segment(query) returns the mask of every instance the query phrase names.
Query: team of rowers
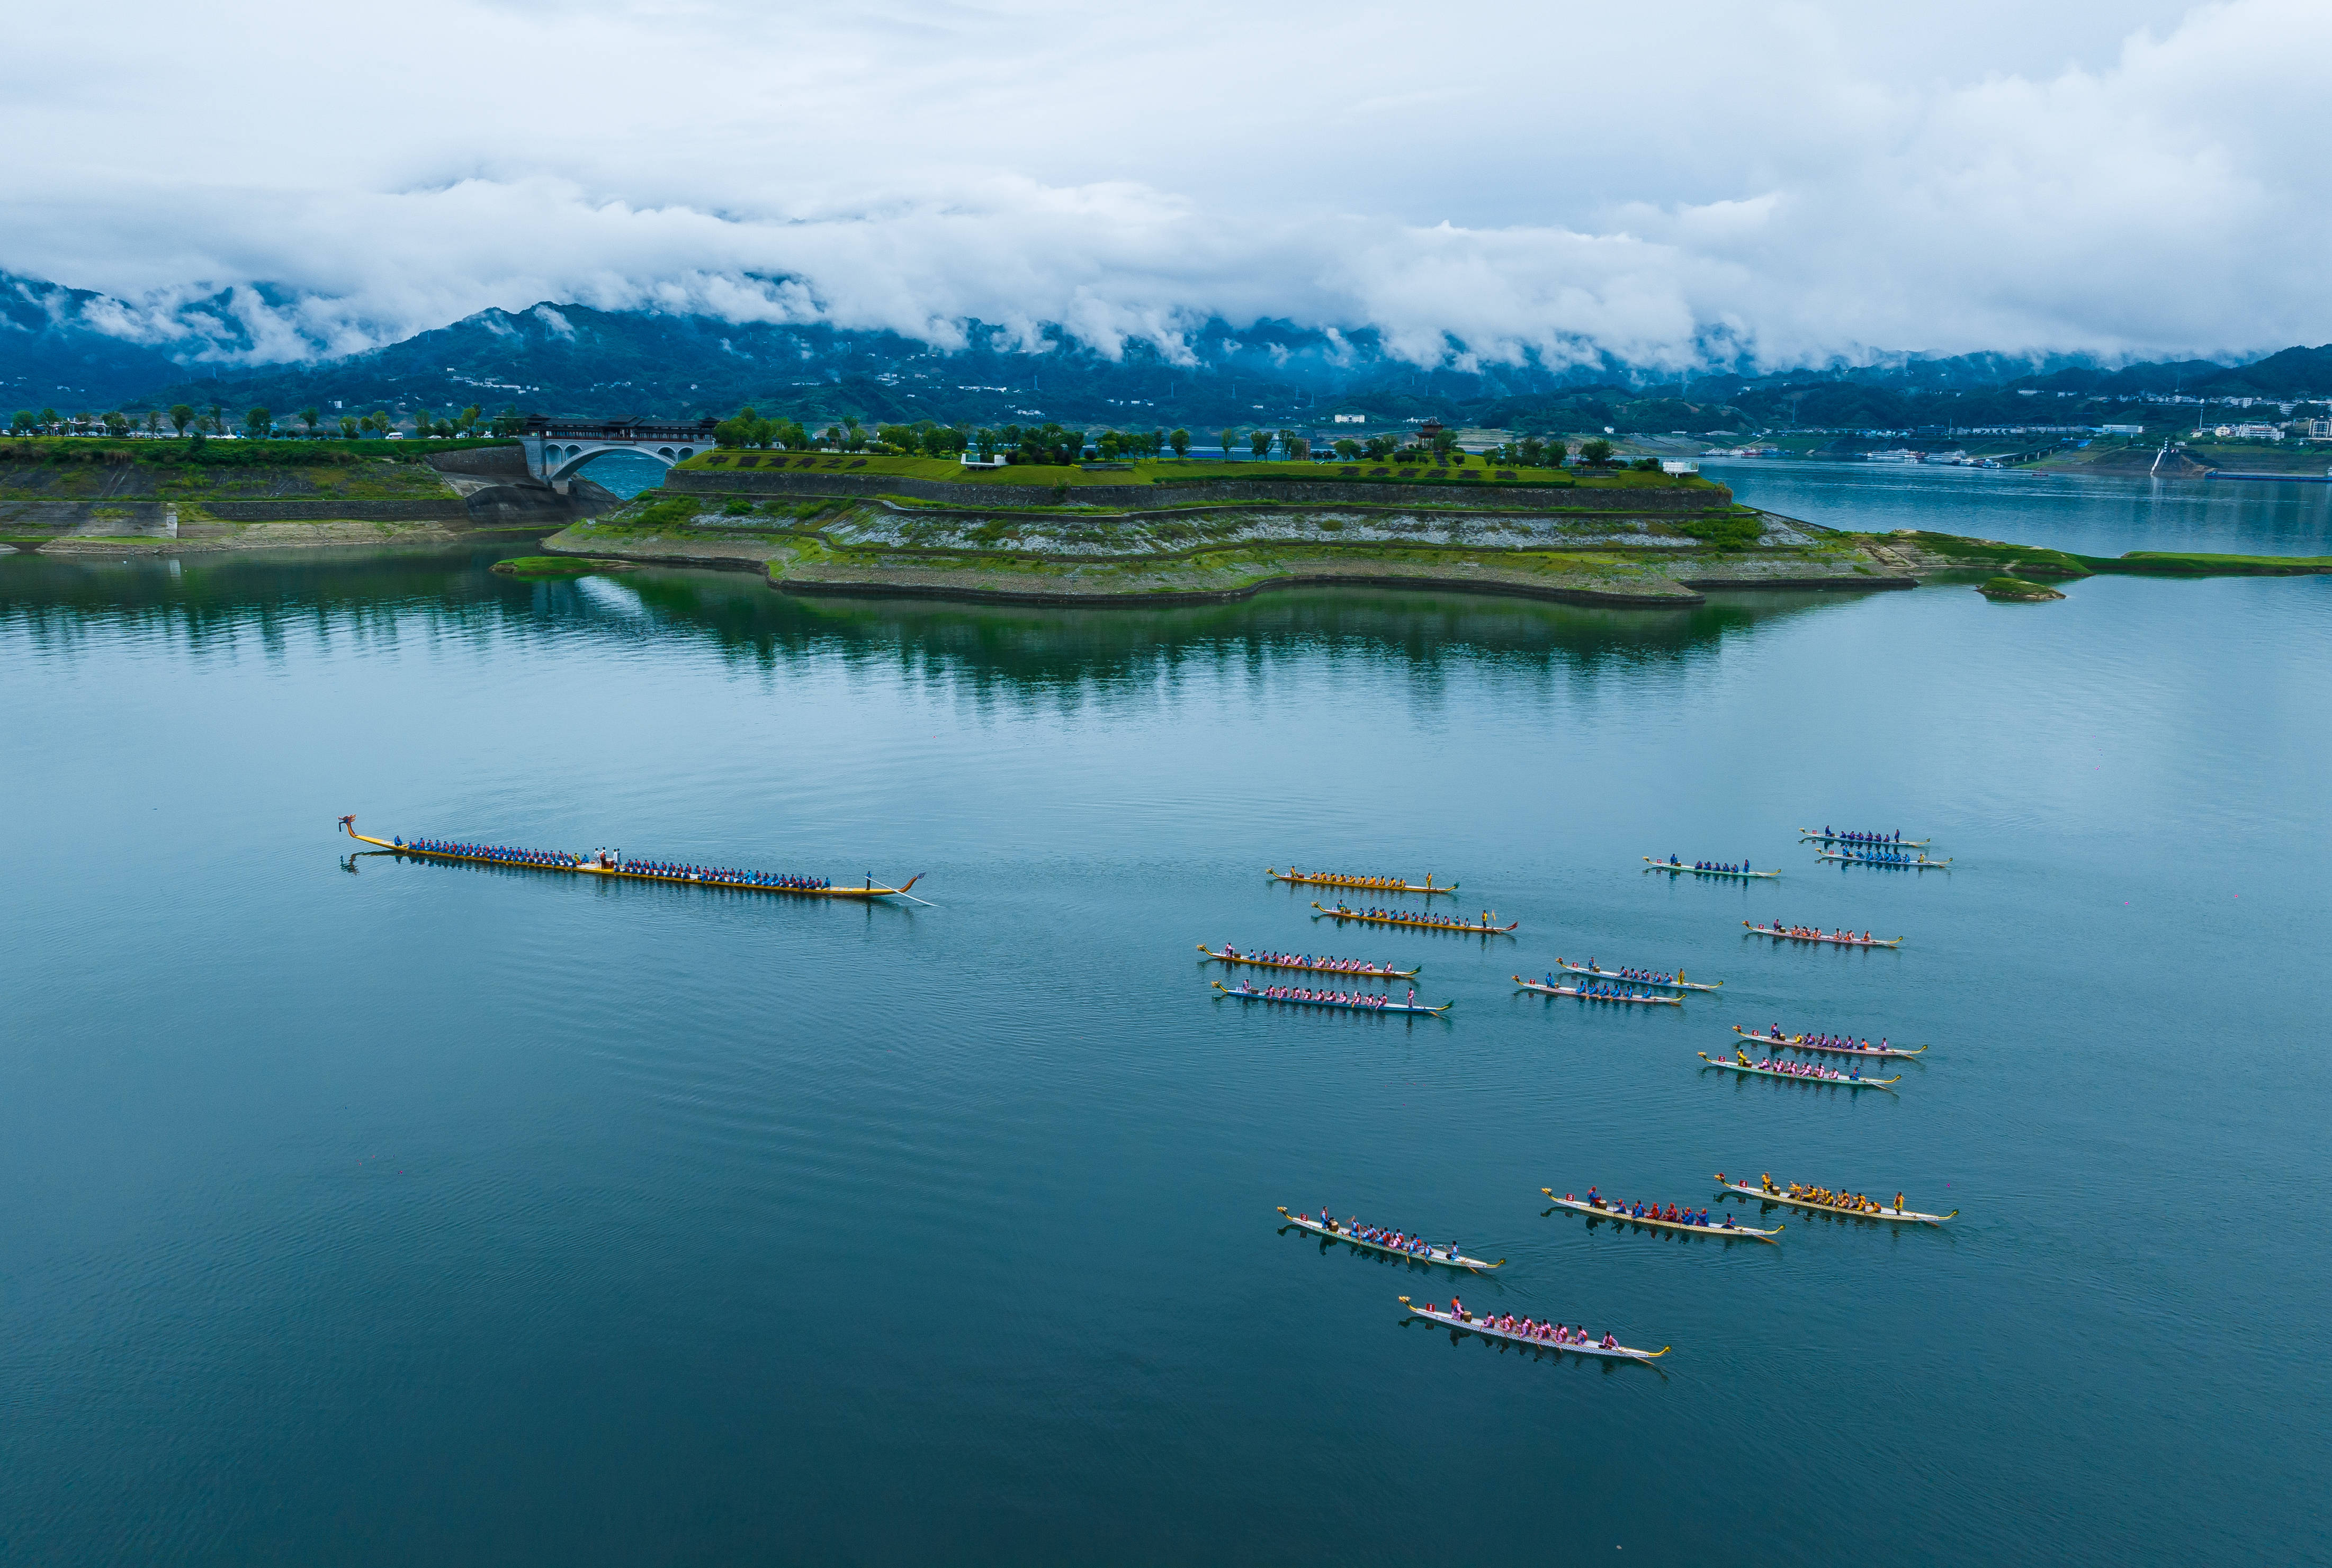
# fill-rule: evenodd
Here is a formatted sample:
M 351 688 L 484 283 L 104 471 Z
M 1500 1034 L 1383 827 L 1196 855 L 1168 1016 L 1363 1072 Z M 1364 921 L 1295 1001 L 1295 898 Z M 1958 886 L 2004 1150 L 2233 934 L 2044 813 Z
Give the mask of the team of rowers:
M 1257 988 L 1248 983 L 1238 987 L 1227 989 L 1230 993 L 1268 999 L 1333 1004 L 1362 1008 L 1381 1008 L 1395 1004 L 1390 996 L 1382 995 L 1314 991 L 1305 987 L 1276 985 Z M 1415 1005 L 1416 992 L 1413 986 L 1409 989 L 1407 1005 Z
M 1859 844 L 1883 845 L 1901 842 L 1900 829 L 1890 833 L 1835 832 L 1826 824 L 1821 836 L 1833 841 Z
M 1744 1051 L 1736 1047 L 1736 1056 L 1739 1067 L 1782 1076 L 1829 1081 L 1859 1081 L 1859 1063 L 1851 1064 L 1846 1072 L 1818 1064 L 1802 1064 L 1774 1058 L 1763 1059 L 1753 1063 Z
M 625 873 L 755 887 L 775 888 L 806 891 L 820 891 L 831 888 L 830 880 L 769 873 L 653 861 L 626 861 L 616 856 L 611 862 L 612 868 Z
M 1768 1174 L 1761 1175 L 1761 1184 L 1766 1193 L 1849 1212 L 1873 1213 L 1888 1212 L 1886 1205 L 1866 1194 L 1834 1191 L 1792 1183 L 1785 1189 L 1776 1187 Z M 1905 1211 L 1905 1196 L 1899 1191 L 1895 1196 L 1892 1212 L 1899 1214 Z
M 588 866 L 628 874 L 796 890 L 825 890 L 832 886 L 827 879 L 677 863 L 626 860 L 619 851 L 596 851 L 591 856 L 458 841 L 425 840 L 405 841 L 399 838 L 391 841 L 397 847 L 420 852 L 454 856 L 502 863 L 573 870 Z
M 1868 930 L 1859 935 L 1844 928 L 1832 932 L 1825 932 L 1817 927 L 1784 927 L 1778 920 L 1767 926 L 1752 925 L 1751 928 L 1767 935 L 1808 940 L 1866 946 L 1887 946 L 1887 941 L 1874 938 Z
M 1510 1314 L 1484 1316 L 1479 1321 L 1480 1326 L 1505 1335 L 1557 1345 L 1596 1346 L 1607 1350 L 1620 1347 L 1614 1335 L 1608 1332 L 1597 1342 L 1582 1326 L 1569 1329 L 1559 1324 L 1535 1322 L 1526 1316 L 1518 1320 Z M 1455 1296 L 1447 1310 L 1429 1303 L 1422 1309 L 1429 1314 L 1451 1316 L 1468 1325 L 1477 1321 Z
M 1362 1225 L 1355 1216 L 1341 1223 L 1334 1221 L 1324 1206 L 1317 1217 L 1319 1226 L 1331 1234 L 1366 1243 L 1392 1251 L 1421 1256 L 1431 1256 L 1436 1250 L 1423 1238 L 1404 1232 Z M 1458 1245 L 1453 1241 L 1447 1245 L 1445 1256 L 1453 1260 L 1460 1256 Z
M 1745 860 L 1737 864 L 1718 862 L 1696 861 L 1687 869 L 1699 872 L 1717 872 L 1734 874 L 1748 874 L 1751 870 L 1750 861 Z M 1686 869 L 1678 857 L 1672 853 L 1667 865 L 1674 869 Z
M 1603 972 L 1592 955 L 1583 965 L 1572 965 L 1561 955 L 1557 955 L 1556 964 L 1573 973 L 1586 973 L 1648 984 L 1665 985 L 1677 985 L 1682 979 L 1680 971 L 1673 974 L 1624 966 L 1617 972 Z
M 1940 865 L 1945 862 L 1929 860 L 1923 851 L 1916 855 L 1906 854 L 1898 851 L 1863 850 L 1834 853 L 1832 858 L 1843 862 L 1895 865 Z
M 1344 917 L 1391 921 L 1411 925 L 1466 929 L 1486 928 L 1490 924 L 1489 911 L 1483 911 L 1478 927 L 1469 927 L 1460 917 L 1419 911 L 1384 908 L 1352 909 L 1340 904 L 1331 914 Z
M 400 838 L 392 841 L 398 847 L 430 853 L 448 855 L 507 863 L 570 869 L 579 867 L 583 862 L 581 858 L 567 853 L 455 841 L 417 840 L 407 841 Z
M 1587 1000 L 1608 1000 L 1626 1002 L 1673 1002 L 1674 998 L 1657 995 L 1640 989 L 1628 990 L 1607 984 L 1591 984 L 1583 981 L 1572 986 L 1563 986 L 1549 971 L 1543 983 L 1545 989 Z
M 1669 1203 L 1664 1212 L 1657 1202 L 1648 1207 L 1639 1202 L 1631 1206 L 1625 1202 L 1613 1202 L 1600 1196 L 1596 1188 L 1591 1187 L 1583 1201 L 1565 1193 L 1565 1201 L 1571 1202 L 1584 1202 L 1591 1208 L 1610 1213 L 1616 1218 L 1662 1221 L 1675 1224 L 1718 1229 L 1737 1229 L 1729 1212 L 1713 1221 L 1706 1207 L 1696 1212 Z
M 1391 890 L 1411 890 L 1411 886 L 1401 877 L 1364 877 L 1336 873 L 1304 873 L 1291 867 L 1286 874 L 1290 880 L 1313 884 Z M 1432 881 L 1429 874 L 1427 884 Z
M 1851 1035 L 1836 1037 L 1816 1033 L 1786 1036 L 1776 1022 L 1764 1036 L 1751 1036 L 1787 1047 L 1801 1049 L 1820 1049 L 1844 1051 L 1853 1050 L 1875 1055 L 1883 1054 L 1890 1049 L 1885 1036 L 1875 1048 L 1865 1037 L 1859 1041 Z
M 1223 957 L 1256 965 L 1382 976 L 1392 972 L 1390 963 L 1382 965 L 1354 960 L 1272 952 L 1242 953 L 1227 941 L 1222 949 Z

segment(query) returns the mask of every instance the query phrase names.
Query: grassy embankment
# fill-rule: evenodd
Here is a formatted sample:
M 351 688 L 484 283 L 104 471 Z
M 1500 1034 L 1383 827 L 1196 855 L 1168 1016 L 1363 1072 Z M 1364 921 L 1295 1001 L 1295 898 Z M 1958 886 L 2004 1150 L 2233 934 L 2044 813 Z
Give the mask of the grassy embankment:
M 412 531 L 406 523 L 365 520 L 364 512 L 393 512 L 414 504 L 458 505 L 458 496 L 428 459 L 466 447 L 503 444 L 491 442 L 187 441 L 67 437 L 0 440 L 0 544 L 91 547 L 155 546 L 167 517 L 175 513 L 184 538 L 283 534 L 283 523 L 234 518 L 232 508 L 257 502 L 301 513 L 308 527 L 358 539 Z

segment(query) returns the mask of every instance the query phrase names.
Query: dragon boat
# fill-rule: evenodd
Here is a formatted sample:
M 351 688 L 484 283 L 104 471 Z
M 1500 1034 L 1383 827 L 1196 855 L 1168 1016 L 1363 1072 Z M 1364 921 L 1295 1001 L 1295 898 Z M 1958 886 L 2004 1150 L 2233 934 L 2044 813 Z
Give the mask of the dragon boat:
M 1590 1001 L 1647 1004 L 1681 1005 L 1681 997 L 1618 994 L 1602 994 L 1578 988 L 1551 986 L 1540 982 L 1530 982 L 1517 974 L 1512 977 L 1515 984 L 1522 989 L 1551 996 L 1573 997 Z
M 1927 1046 L 1908 1049 L 1849 1047 L 1812 1043 L 1802 1034 L 1780 1037 L 1743 1029 L 1736 1025 L 1730 1028 L 1742 1040 L 1769 1047 L 1871 1059 L 1909 1059 L 1924 1053 Z
M 1890 1222 L 1939 1226 L 1956 1216 L 1958 1209 L 1941 1215 L 1893 1208 L 1858 1209 L 1735 1182 L 1719 1172 L 1715 1178 L 1725 1190 L 1770 1203 L 1780 1204 L 1842 1218 L 1883 1221 Z
M 1556 966 L 1572 974 L 1621 981 L 1630 984 L 1657 986 L 1673 989 L 1713 993 L 1722 989 L 1724 983 L 1696 983 L 1686 980 L 1680 972 L 1675 979 L 1649 979 L 1629 975 L 1588 965 L 1573 965 L 1558 957 Z
M 1696 1052 L 1710 1066 L 1747 1076 L 1763 1076 L 1789 1082 L 1851 1088 L 1888 1088 L 1899 1080 L 1899 1077 L 1885 1079 L 1834 1078 L 1794 1074 L 1708 1056 L 1706 1052 Z
M 1649 1364 L 1669 1352 L 1670 1345 L 1656 1352 L 1624 1346 L 1605 1347 L 1598 1344 L 1543 1339 L 1519 1331 L 1493 1326 L 1482 1319 L 1447 1311 L 1432 1306 L 1419 1307 L 1404 1296 L 1399 1299 L 1410 1316 L 1440 1324 L 1453 1329 L 1536 1350 L 1568 1353 L 1600 1359 L 1634 1361 Z
M 712 872 L 686 872 L 648 869 L 629 859 L 620 861 L 557 851 L 490 850 L 481 846 L 410 843 L 398 839 L 385 841 L 357 832 L 353 817 L 343 817 L 339 823 L 351 838 L 401 856 L 576 874 L 614 879 L 641 880 L 812 898 L 869 899 L 907 895 L 921 873 L 896 888 L 867 882 L 861 888 L 837 887 L 812 888 L 764 881 Z
M 1283 872 L 1266 867 L 1266 876 L 1292 885 L 1343 888 L 1365 890 L 1434 895 L 1453 893 L 1458 886 L 1457 882 L 1437 885 L 1429 873 L 1422 884 L 1410 884 L 1396 879 L 1359 877 L 1332 873 L 1302 873 L 1293 870 Z
M 1366 1012 L 1439 1015 L 1454 1004 L 1447 1002 L 1438 1006 L 1421 1003 L 1395 1003 L 1389 1000 L 1381 1003 L 1269 995 L 1259 990 L 1226 987 L 1219 982 L 1212 982 L 1213 988 L 1228 997 L 1247 1001 L 1260 1001 L 1276 1004 L 1355 1011 Z
M 1779 939 L 1865 947 L 1897 948 L 1903 945 L 1904 938 L 1884 939 L 1854 936 L 1849 935 L 1805 934 L 1776 927 L 1765 927 L 1744 919 L 1741 924 L 1753 933 Z
M 1836 834 L 1808 829 L 1801 829 L 1802 840 L 1828 843 L 1840 843 L 1895 847 L 1926 848 L 1932 843 L 1932 840 L 1884 839 L 1865 835 Z
M 1731 1226 L 1690 1224 L 1655 1217 L 1636 1216 L 1573 1198 L 1554 1196 L 1551 1188 L 1541 1188 L 1555 1207 L 1571 1210 L 1595 1219 L 1676 1231 L 1692 1236 L 1738 1237 L 1771 1243 L 1784 1227 L 1778 1224 L 1770 1231 L 1737 1225 Z
M 1897 858 L 1825 849 L 1818 853 L 1818 860 L 1845 864 L 1868 865 L 1900 869 L 1947 869 L 1953 864 L 1953 858 L 1932 860 L 1922 854 L 1915 858 Z
M 1413 978 L 1420 972 L 1416 967 L 1403 972 L 1388 965 L 1349 967 L 1335 964 L 1306 964 L 1238 954 L 1228 948 L 1219 952 L 1209 948 L 1202 943 L 1197 945 L 1198 949 L 1211 959 L 1233 965 L 1250 965 L 1272 969 L 1338 974 L 1360 978 Z
M 1725 870 L 1683 864 L 1649 857 L 1641 857 L 1648 862 L 1648 869 L 1678 874 L 1690 874 L 1698 876 L 1750 879 L 1778 879 L 1782 873 L 1778 870 L 1763 871 Z
M 1490 1263 L 1456 1252 L 1454 1247 L 1410 1249 L 1359 1238 L 1342 1225 L 1327 1224 L 1280 1206 L 1277 1210 L 1286 1223 L 1329 1240 L 1344 1242 L 1356 1248 L 1409 1260 L 1484 1273 L 1504 1267 L 1505 1259 Z
M 1438 931 L 1479 934 L 1510 934 L 1518 928 L 1518 920 L 1502 927 L 1485 923 L 1475 924 L 1400 914 L 1373 914 L 1352 910 L 1341 905 L 1332 910 L 1314 900 L 1312 907 L 1323 916 L 1337 919 Z

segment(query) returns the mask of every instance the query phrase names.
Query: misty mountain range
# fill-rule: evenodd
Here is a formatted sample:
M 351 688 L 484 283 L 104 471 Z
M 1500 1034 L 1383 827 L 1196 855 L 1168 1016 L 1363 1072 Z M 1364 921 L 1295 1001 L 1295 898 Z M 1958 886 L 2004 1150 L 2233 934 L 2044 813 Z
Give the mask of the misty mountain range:
M 1321 423 L 1335 412 L 1515 427 L 1744 430 L 1777 423 L 1875 428 L 1921 423 L 1930 395 L 1950 395 L 1956 423 L 2025 418 L 2093 399 L 2179 393 L 2207 397 L 2316 398 L 2332 390 L 2332 347 L 2291 348 L 2239 366 L 2199 359 L 2107 366 L 2076 356 L 1905 355 L 1763 375 L 1723 367 L 1687 376 L 1610 360 L 1568 366 L 1476 364 L 1453 342 L 1450 364 L 1428 368 L 1390 356 L 1374 330 L 1335 332 L 1267 321 L 1239 328 L 1216 320 L 1190 335 L 1187 364 L 1137 340 L 1114 360 L 1056 333 L 1039 352 L 986 347 L 1000 335 L 970 322 L 968 348 L 950 354 L 894 333 L 544 304 L 517 313 L 492 309 L 365 353 L 315 358 L 312 342 L 275 330 L 299 302 L 262 289 L 190 299 L 161 310 L 0 271 L 0 422 L 16 406 L 83 413 L 189 404 L 356 413 L 478 406 L 596 417 L 723 415 L 744 404 L 808 422 L 852 413 L 870 422 L 992 424 L 1053 420 L 1141 427 Z

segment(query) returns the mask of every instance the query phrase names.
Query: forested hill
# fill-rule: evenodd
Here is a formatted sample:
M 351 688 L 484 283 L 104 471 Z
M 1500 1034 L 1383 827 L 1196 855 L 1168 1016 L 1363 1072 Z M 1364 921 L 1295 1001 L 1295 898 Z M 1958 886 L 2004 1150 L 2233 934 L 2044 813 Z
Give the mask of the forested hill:
M 1421 419 L 1522 429 L 1727 432 L 1778 426 L 1900 428 L 1933 423 L 2010 423 L 2146 393 L 2294 399 L 2332 394 L 2332 347 L 2295 347 L 2237 366 L 2202 359 L 2104 367 L 2066 356 L 1895 355 L 1877 363 L 1753 376 L 1732 372 L 1666 377 L 1617 362 L 1425 369 L 1390 357 L 1373 330 L 1333 333 L 1268 321 L 1240 328 L 1217 322 L 1192 335 L 1194 363 L 1173 363 L 1148 344 L 1130 344 L 1115 360 L 1055 335 L 1037 353 L 993 346 L 999 334 L 975 321 L 965 326 L 970 347 L 951 354 L 894 334 L 541 304 L 522 311 L 489 310 L 363 355 L 292 364 L 246 366 L 253 341 L 225 296 L 184 303 L 166 317 L 52 283 L 0 273 L 0 423 L 16 408 L 80 413 L 216 404 L 237 416 L 256 405 L 284 414 L 312 406 L 330 414 L 483 407 L 590 416 L 725 414 L 743 404 L 808 423 L 854 414 L 869 423 L 1020 423 L 1051 420 L 1133 428 L 1328 424 L 1333 413 L 1363 413 L 1372 424 Z

